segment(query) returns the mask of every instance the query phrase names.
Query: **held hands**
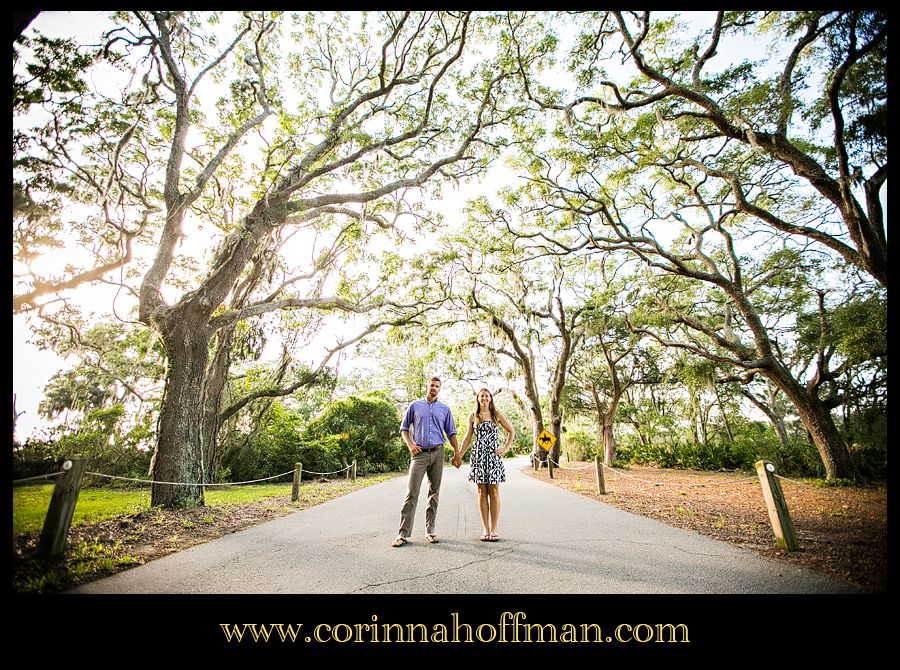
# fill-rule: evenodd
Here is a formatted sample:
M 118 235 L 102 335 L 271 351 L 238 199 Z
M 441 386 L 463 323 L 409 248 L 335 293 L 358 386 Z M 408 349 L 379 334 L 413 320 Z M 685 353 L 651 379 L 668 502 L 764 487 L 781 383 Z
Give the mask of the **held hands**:
M 458 452 L 454 452 L 454 455 L 450 462 L 458 469 L 461 466 L 462 462 L 462 458 L 460 454 Z

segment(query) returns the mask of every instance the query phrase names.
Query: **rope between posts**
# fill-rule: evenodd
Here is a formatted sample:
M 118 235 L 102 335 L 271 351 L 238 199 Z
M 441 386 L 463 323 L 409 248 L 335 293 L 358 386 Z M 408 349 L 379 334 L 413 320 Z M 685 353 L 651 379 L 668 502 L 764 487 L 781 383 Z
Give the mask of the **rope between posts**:
M 60 472 L 50 473 L 21 479 L 13 480 L 13 484 L 47 478 L 56 477 L 62 474 L 61 470 Z
M 809 483 L 793 479 L 776 474 L 774 476 L 779 479 L 787 481 L 802 486 L 808 487 L 814 489 L 819 494 L 831 500 L 843 503 L 848 502 L 836 492 L 828 491 Z
M 326 473 L 315 472 L 306 470 L 302 470 L 304 474 L 313 474 L 322 476 L 323 475 L 337 474 L 349 470 L 353 465 L 349 465 L 344 468 L 340 470 L 332 472 Z
M 174 482 L 133 478 L 111 475 L 89 471 L 84 474 L 110 479 L 142 483 L 169 485 L 196 486 L 202 484 L 195 482 Z M 273 480 L 295 473 L 294 469 L 271 477 L 239 482 L 211 483 L 204 483 L 203 486 L 236 486 Z M 57 472 L 22 479 L 14 480 L 13 484 L 35 480 L 56 477 L 63 473 Z M 340 473 L 348 470 L 353 466 L 351 465 L 339 470 L 327 473 L 323 473 L 310 471 L 302 471 L 308 474 L 320 475 L 321 476 Z
M 712 488 L 718 486 L 725 486 L 733 484 L 742 483 L 749 481 L 758 481 L 758 476 L 752 476 L 727 482 L 694 484 L 682 484 L 666 482 L 655 482 L 631 475 L 611 467 L 601 462 L 601 466 L 619 475 L 637 480 L 649 484 L 656 486 L 674 486 L 682 488 L 701 487 L 707 487 Z
M 777 474 L 773 475 L 779 479 L 780 479 L 794 483 L 799 485 L 812 486 L 815 488 L 819 488 L 808 483 L 793 479 Z
M 604 463 L 600 463 L 604 468 L 624 477 L 629 477 L 638 481 L 655 486 L 676 486 L 682 488 L 712 488 L 718 486 L 729 486 L 732 484 L 740 484 L 751 481 L 759 481 L 758 477 L 754 476 L 738 479 L 728 482 L 718 482 L 710 484 L 677 484 L 669 482 L 653 482 L 647 479 L 643 479 L 614 468 L 612 468 Z M 562 470 L 586 470 L 595 466 L 587 465 L 581 468 L 567 468 L 557 464 L 556 461 L 552 461 L 556 466 Z
M 588 469 L 594 467 L 593 465 L 589 465 L 577 468 L 562 466 L 548 457 L 548 461 L 552 462 L 556 468 L 566 470 L 578 471 Z
M 200 483 L 172 482 L 131 478 L 92 472 L 87 472 L 84 474 L 126 481 L 155 484 L 173 485 L 194 486 L 201 485 Z M 234 486 L 272 480 L 294 473 L 294 469 L 282 474 L 260 479 L 240 482 L 212 483 L 201 484 L 204 486 Z

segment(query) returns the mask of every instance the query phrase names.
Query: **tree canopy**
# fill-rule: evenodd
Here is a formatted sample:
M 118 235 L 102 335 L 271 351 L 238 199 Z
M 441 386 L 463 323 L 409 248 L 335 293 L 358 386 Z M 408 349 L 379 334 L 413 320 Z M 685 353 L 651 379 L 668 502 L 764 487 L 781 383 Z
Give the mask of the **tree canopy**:
M 90 39 L 53 31 L 44 15 L 25 17 L 13 37 L 13 315 L 29 321 L 39 343 L 77 362 L 49 383 L 41 409 L 66 435 L 93 434 L 103 425 L 152 450 L 152 478 L 191 486 L 154 485 L 155 504 L 193 504 L 202 500 L 202 484 L 230 473 L 262 473 L 297 456 L 292 439 L 336 463 L 357 457 L 374 469 L 396 465 L 388 425 L 435 372 L 461 387 L 506 392 L 533 432 L 594 434 L 607 462 L 651 451 L 654 440 L 683 441 L 690 449 L 732 448 L 759 426 L 773 451 L 812 448 L 828 477 L 857 477 L 860 450 L 882 454 L 886 439 L 861 428 L 886 412 L 887 18 L 880 11 L 560 12 L 228 12 L 138 11 L 111 13 Z M 86 307 L 79 296 L 102 289 L 100 306 Z M 558 462 L 563 439 L 549 456 Z

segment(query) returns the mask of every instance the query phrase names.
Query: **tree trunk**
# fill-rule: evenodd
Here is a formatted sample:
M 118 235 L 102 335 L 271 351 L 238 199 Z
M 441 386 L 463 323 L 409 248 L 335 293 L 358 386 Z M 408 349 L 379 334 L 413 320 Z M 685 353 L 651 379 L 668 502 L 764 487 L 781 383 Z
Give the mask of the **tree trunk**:
M 748 399 L 765 414 L 772 424 L 775 429 L 783 449 L 788 447 L 788 436 L 786 427 L 783 416 L 776 408 L 776 394 L 777 390 L 772 381 L 767 379 L 767 383 L 768 403 L 764 403 L 758 399 L 751 393 L 745 389 L 739 388 L 741 394 Z
M 227 380 L 231 357 L 232 335 L 235 330 L 234 326 L 228 326 L 219 330 L 216 338 L 217 344 L 216 350 L 208 371 L 205 392 L 201 434 L 205 473 L 210 478 L 215 471 L 217 456 L 218 433 L 220 428 L 220 417 L 222 397 Z
M 12 433 L 13 443 L 16 444 L 16 428 L 18 416 L 19 416 L 23 413 L 17 412 L 16 405 L 16 395 L 17 394 L 13 393 L 13 418 Z
M 207 369 L 209 339 L 203 318 L 190 318 L 189 309 L 173 310 L 166 320 L 163 335 L 167 357 L 166 389 L 160 410 L 157 449 L 154 456 L 153 479 L 164 482 L 180 482 L 188 485 L 152 484 L 151 505 L 190 506 L 203 503 L 204 460 L 202 450 L 202 426 L 205 384 Z
M 783 415 L 778 410 L 776 406 L 776 401 L 777 389 L 771 382 L 767 382 L 767 389 L 771 414 L 767 414 L 774 426 L 781 443 L 784 448 L 788 448 L 788 435 Z
M 553 417 L 551 424 L 550 431 L 557 439 L 547 456 L 552 459 L 555 464 L 560 465 L 561 437 L 561 430 L 562 418 L 558 414 L 552 415 Z
M 618 404 L 623 393 L 618 382 L 618 378 L 614 376 L 613 391 L 608 408 L 604 408 L 595 384 L 591 382 L 591 393 L 597 415 L 600 437 L 600 443 L 603 447 L 605 464 L 610 465 L 615 461 L 617 448 L 614 431 L 615 416 Z M 643 443 L 644 438 L 639 429 L 638 432 Z M 612 373 L 616 374 L 613 368 Z
M 525 378 L 525 392 L 531 406 L 530 408 L 533 430 L 533 446 L 532 455 L 537 457 L 542 463 L 546 461 L 548 452 L 538 445 L 537 438 L 544 429 L 544 424 L 537 387 L 535 381 L 535 375 L 533 365 L 533 359 L 525 358 L 522 362 Z
M 695 404 L 694 406 L 693 397 L 691 401 L 689 422 L 690 426 L 689 431 L 689 438 L 695 447 L 699 445 L 700 441 L 698 427 L 698 422 Z
M 604 461 L 606 465 L 610 465 L 615 461 L 617 446 L 614 431 L 614 423 L 612 417 L 608 415 L 603 417 L 601 430 L 602 434 L 602 442 L 604 449 Z
M 532 417 L 531 417 L 533 436 L 533 442 L 532 457 L 536 457 L 541 463 L 545 463 L 549 453 L 540 446 L 537 441 L 537 438 L 544 429 L 543 419 L 540 415 L 540 412 L 536 413 L 532 412 Z
M 827 407 L 824 406 L 817 396 L 808 394 L 793 378 L 788 371 L 777 365 L 766 374 L 781 389 L 796 408 L 801 421 L 808 432 L 824 464 L 827 479 L 844 478 L 859 480 L 859 474 L 856 467 Z
M 603 451 L 605 454 L 605 437 L 604 428 L 601 421 L 598 416 L 597 427 L 597 444 Z
M 735 440 L 733 431 L 727 416 L 727 413 L 722 401 L 718 388 L 714 386 L 715 393 L 718 404 L 726 430 L 729 442 L 733 444 Z
M 770 418 L 774 426 L 782 447 L 786 449 L 788 446 L 788 436 L 785 424 L 783 418 L 779 415 L 776 414 Z
M 698 404 L 698 417 L 701 440 L 702 440 L 701 444 L 705 446 L 708 444 L 709 437 L 708 436 L 708 408 L 705 412 L 701 401 Z M 698 394 L 698 400 L 700 399 Z

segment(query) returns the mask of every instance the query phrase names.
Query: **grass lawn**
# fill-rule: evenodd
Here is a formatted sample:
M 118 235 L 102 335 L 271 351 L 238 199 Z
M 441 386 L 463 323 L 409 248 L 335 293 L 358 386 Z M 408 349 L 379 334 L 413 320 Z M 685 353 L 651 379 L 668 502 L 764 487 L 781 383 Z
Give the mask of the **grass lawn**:
M 120 515 L 137 513 L 150 507 L 150 489 L 120 488 L 92 488 L 81 489 L 74 513 L 73 524 L 98 521 Z M 52 495 L 53 483 L 15 487 L 13 493 L 13 535 L 41 530 Z M 292 483 L 279 483 L 209 488 L 206 493 L 206 504 L 219 506 L 249 503 L 271 497 L 290 495 Z M 301 487 L 301 492 L 312 492 L 315 483 L 304 483 Z

